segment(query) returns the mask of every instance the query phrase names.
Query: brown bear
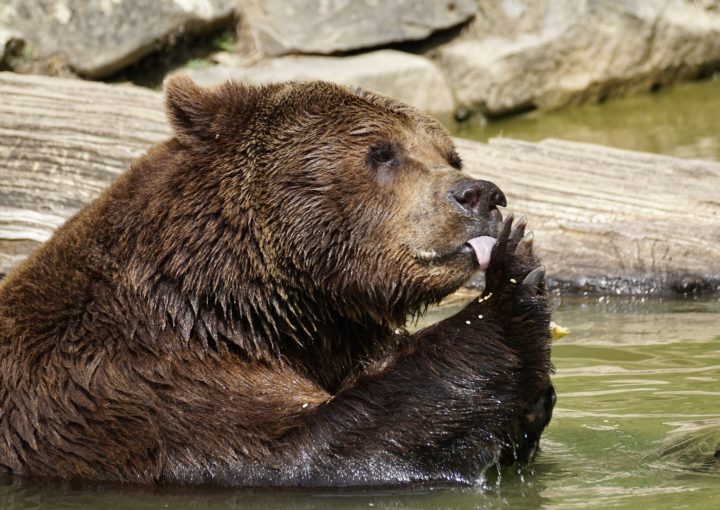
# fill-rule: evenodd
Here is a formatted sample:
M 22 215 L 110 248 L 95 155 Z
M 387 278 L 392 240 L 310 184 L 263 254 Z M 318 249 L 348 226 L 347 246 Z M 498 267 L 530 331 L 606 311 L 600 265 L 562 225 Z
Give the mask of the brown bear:
M 462 174 L 460 160 L 444 127 L 395 100 L 322 82 L 288 83 L 256 87 L 231 82 L 215 88 L 201 88 L 182 75 L 166 82 L 166 107 L 176 134 L 152 149 L 95 201 L 60 228 L 53 237 L 10 274 L 0 286 L 0 466 L 11 475 L 129 482 L 250 486 L 362 486 L 425 483 L 476 483 L 490 465 L 530 460 L 556 399 L 550 382 L 549 311 L 541 267 L 532 252 L 532 234 L 524 235 L 525 221 L 502 220 L 498 207 L 507 205 L 497 186 Z M 412 335 L 404 329 L 406 321 L 460 286 L 479 269 L 487 271 L 485 292 L 455 315 Z

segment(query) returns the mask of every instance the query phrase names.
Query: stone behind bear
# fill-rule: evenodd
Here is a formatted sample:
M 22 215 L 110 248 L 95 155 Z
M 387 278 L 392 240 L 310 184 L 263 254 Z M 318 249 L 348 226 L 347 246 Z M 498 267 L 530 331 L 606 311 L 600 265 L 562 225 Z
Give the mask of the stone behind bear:
M 524 221 L 503 220 L 497 208 L 506 200 L 495 184 L 468 178 L 446 132 L 438 123 L 390 99 L 321 82 L 291 83 L 254 87 L 231 83 L 205 90 L 179 75 L 166 83 L 167 109 L 176 135 L 133 164 L 103 195 L 60 228 L 55 235 L 0 284 L 0 466 L 13 475 L 150 483 L 213 484 L 244 486 L 361 486 L 433 482 L 476 483 L 492 463 L 530 460 L 552 411 L 554 392 L 550 383 L 549 313 L 541 269 L 532 252 L 532 237 L 524 235 Z M 406 319 L 456 289 L 478 269 L 487 267 L 485 294 L 452 317 L 411 335 L 403 329 Z

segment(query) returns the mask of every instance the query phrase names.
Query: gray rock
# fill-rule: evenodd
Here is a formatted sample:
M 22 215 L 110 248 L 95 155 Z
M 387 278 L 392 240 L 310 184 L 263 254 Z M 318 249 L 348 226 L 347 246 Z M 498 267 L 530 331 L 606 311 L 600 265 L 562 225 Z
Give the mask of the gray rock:
M 99 77 L 107 75 L 135 61 L 152 51 L 156 44 L 175 34 L 181 34 L 187 30 L 197 30 L 230 17 L 234 12 L 237 0 L 4 0 L 0 6 L 0 28 L 13 29 L 20 33 L 26 41 L 30 56 L 36 59 L 59 58 L 79 74 L 89 77 Z
M 243 0 L 244 10 L 250 20 L 249 24 L 253 31 L 258 49 L 265 54 L 274 56 L 290 53 L 326 54 L 364 48 L 368 48 L 389 43 L 424 39 L 435 31 L 452 27 L 469 20 L 475 15 L 476 7 L 474 0 L 396 0 L 392 1 L 364 0 L 293 0 Z
M 438 50 L 439 63 L 445 72 L 459 102 L 465 107 L 492 115 L 503 114 L 532 107 L 550 109 L 645 91 L 655 86 L 695 77 L 720 63 L 720 13 L 702 8 L 694 2 L 686 0 L 651 0 L 620 2 L 613 0 L 563 0 L 547 2 L 539 12 L 535 1 L 505 0 L 506 12 L 518 17 L 517 24 L 525 29 L 505 37 L 483 27 Z M 525 4 L 528 14 L 521 9 L 519 4 Z
M 187 70 L 188 74 L 200 84 L 209 85 L 223 82 L 230 78 L 249 83 L 260 84 L 282 81 L 299 80 L 324 80 L 355 87 L 362 87 L 403 101 L 423 111 L 442 117 L 449 117 L 454 112 L 455 104 L 451 91 L 442 74 L 432 62 L 424 57 L 393 50 L 382 50 L 349 57 L 295 56 L 280 57 L 252 66 L 243 66 L 243 60 L 228 54 L 219 55 L 220 65 L 198 70 Z

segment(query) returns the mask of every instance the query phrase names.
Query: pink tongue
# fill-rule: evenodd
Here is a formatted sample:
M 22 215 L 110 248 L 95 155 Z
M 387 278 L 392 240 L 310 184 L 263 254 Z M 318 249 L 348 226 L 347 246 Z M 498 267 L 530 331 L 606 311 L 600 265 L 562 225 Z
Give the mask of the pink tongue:
M 496 242 L 495 238 L 487 236 L 482 236 L 473 238 L 467 241 L 473 249 L 476 255 L 481 270 L 486 270 L 490 262 L 492 249 Z

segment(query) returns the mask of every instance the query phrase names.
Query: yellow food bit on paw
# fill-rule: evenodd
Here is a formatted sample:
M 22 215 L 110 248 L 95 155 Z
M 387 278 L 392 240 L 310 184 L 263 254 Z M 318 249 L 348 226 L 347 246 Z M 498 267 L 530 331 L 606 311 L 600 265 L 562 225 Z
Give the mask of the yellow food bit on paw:
M 515 278 L 511 278 L 509 281 L 514 284 L 517 284 L 517 280 Z
M 552 340 L 558 340 L 566 336 L 572 332 L 569 329 L 561 326 L 551 321 L 550 324 L 550 332 Z

